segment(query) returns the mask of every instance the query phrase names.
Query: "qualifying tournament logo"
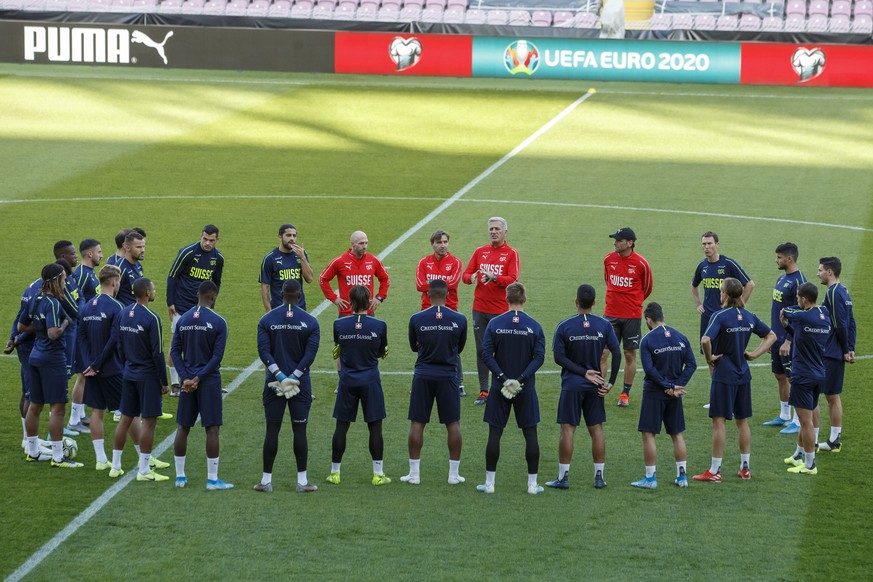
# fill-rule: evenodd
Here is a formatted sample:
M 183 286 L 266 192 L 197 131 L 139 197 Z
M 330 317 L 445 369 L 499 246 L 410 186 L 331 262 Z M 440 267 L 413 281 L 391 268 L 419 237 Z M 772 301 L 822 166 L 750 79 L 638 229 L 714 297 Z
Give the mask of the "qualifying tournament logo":
M 519 40 L 509 45 L 508 45 L 504 53 L 504 65 L 507 71 L 512 75 L 523 73 L 529 76 L 533 74 L 539 66 L 540 62 L 540 57 L 537 49 L 535 45 L 525 40 Z
M 395 37 L 389 45 L 389 56 L 397 67 L 396 71 L 401 71 L 415 66 L 420 60 L 422 52 L 422 44 L 418 39 L 414 38 L 405 39 L 401 37 Z
M 826 61 L 825 53 L 819 48 L 808 49 L 801 47 L 796 50 L 791 58 L 791 63 L 792 67 L 798 76 L 801 83 L 812 79 L 820 75 L 823 71 Z

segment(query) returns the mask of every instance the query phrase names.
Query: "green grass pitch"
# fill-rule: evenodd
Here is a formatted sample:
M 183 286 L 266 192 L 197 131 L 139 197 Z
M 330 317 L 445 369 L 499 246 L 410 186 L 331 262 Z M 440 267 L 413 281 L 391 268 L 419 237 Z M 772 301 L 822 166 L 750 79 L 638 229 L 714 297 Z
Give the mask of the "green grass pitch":
M 131 482 L 51 551 L 36 555 L 27 579 L 314 579 L 663 579 L 862 579 L 869 576 L 870 496 L 864 484 L 871 461 L 871 308 L 871 235 L 873 94 L 857 90 L 598 84 L 595 93 L 396 247 L 384 260 L 392 278 L 390 297 L 378 315 L 388 321 L 391 353 L 382 366 L 387 405 L 385 467 L 394 484 L 373 489 L 363 422 L 350 430 L 341 486 L 328 486 L 334 379 L 329 347 L 333 308 L 321 314 L 322 346 L 313 370 L 314 401 L 309 424 L 309 476 L 321 491 L 306 496 L 293 493 L 294 465 L 288 423 L 281 436 L 272 496 L 250 491 L 260 477 L 263 428 L 261 371 L 244 379 L 225 401 L 220 475 L 238 489 L 206 493 L 203 430 L 192 429 L 188 459 L 189 488 Z M 379 78 L 3 65 L 0 69 L 0 247 L 0 322 L 8 330 L 21 291 L 50 259 L 54 240 L 98 237 L 107 256 L 120 227 L 141 226 L 149 233 L 144 272 L 158 283 L 157 308 L 166 320 L 163 292 L 166 273 L 178 248 L 197 239 L 204 223 L 217 223 L 227 264 L 218 310 L 230 323 L 224 380 L 229 385 L 256 359 L 255 330 L 262 310 L 257 281 L 260 257 L 276 244 L 277 225 L 293 221 L 317 272 L 346 249 L 349 233 L 363 228 L 377 254 L 582 96 L 590 86 L 573 82 Z M 630 224 L 656 276 L 653 299 L 663 304 L 669 323 L 695 338 L 698 318 L 688 289 L 705 229 L 719 232 L 723 253 L 739 260 L 757 283 L 749 308 L 766 317 L 776 271 L 772 249 L 788 239 L 800 245 L 800 268 L 813 281 L 819 256 L 840 255 L 859 327 L 858 362 L 847 370 L 843 453 L 819 455 L 820 474 L 812 479 L 786 474 L 782 459 L 793 450 L 793 438 L 759 425 L 779 409 L 776 388 L 765 356 L 753 370 L 752 482 L 741 482 L 732 471 L 738 459 L 734 429 L 729 428 L 723 484 L 674 488 L 672 451 L 667 436 L 658 437 L 660 490 L 638 491 L 627 485 L 643 475 L 641 441 L 636 429 L 643 372 L 638 372 L 630 409 L 618 410 L 608 396 L 606 490 L 593 490 L 588 436 L 579 431 L 571 473 L 573 489 L 527 496 L 522 437 L 511 422 L 504 436 L 495 495 L 485 498 L 474 489 L 484 476 L 485 426 L 471 396 L 462 401 L 464 486 L 448 487 L 445 431 L 435 423 L 426 430 L 420 487 L 402 485 L 397 478 L 407 472 L 406 416 L 413 355 L 405 346 L 406 321 L 419 305 L 412 274 L 434 228 L 451 232 L 451 251 L 465 261 L 487 238 L 486 219 L 495 214 L 509 219 L 509 242 L 520 251 L 530 313 L 545 327 L 549 352 L 538 383 L 542 413 L 540 482 L 553 478 L 557 462 L 559 376 L 551 357 L 551 332 L 570 313 L 577 284 L 593 283 L 602 299 L 602 258 L 611 248 L 607 233 Z M 75 472 L 25 464 L 20 455 L 18 359 L 0 356 L 0 481 L 3 490 L 0 575 L 9 576 L 114 485 L 106 475 L 93 470 L 94 454 L 88 437 L 78 438 L 85 468 Z M 701 472 L 709 463 L 708 377 L 703 366 L 693 378 L 686 401 L 689 472 Z M 475 392 L 473 338 L 464 356 L 467 392 Z M 322 302 L 317 285 L 305 287 L 310 309 Z M 159 421 L 157 444 L 173 433 L 173 422 Z M 461 307 L 469 315 L 473 292 L 462 285 Z M 131 469 L 135 453 L 128 447 L 123 464 Z

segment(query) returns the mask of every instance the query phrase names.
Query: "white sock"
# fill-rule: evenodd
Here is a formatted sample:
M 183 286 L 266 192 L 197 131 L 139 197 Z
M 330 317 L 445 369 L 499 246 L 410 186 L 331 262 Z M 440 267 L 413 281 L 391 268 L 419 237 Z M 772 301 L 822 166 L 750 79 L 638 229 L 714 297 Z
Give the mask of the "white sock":
M 722 463 L 722 458 L 718 458 L 712 457 L 711 462 L 710 473 L 715 474 L 720 472 L 720 468 Z
M 337 473 L 341 471 L 341 463 L 337 463 L 331 462 L 331 473 Z
M 449 477 L 455 477 L 459 475 L 459 470 L 460 460 L 453 460 L 449 459 Z M 410 469 L 412 464 L 412 460 L 410 460 Z M 416 473 L 418 473 L 418 468 L 416 465 Z M 420 462 L 420 460 L 417 460 L 416 463 Z
M 178 373 L 174 367 L 169 367 L 169 369 L 170 381 L 171 385 L 178 385 L 180 384 L 179 377 Z
M 804 450 L 802 446 L 798 443 L 796 446 L 796 449 L 794 455 L 795 457 L 800 454 L 804 452 Z
M 59 462 L 63 460 L 63 441 L 51 441 L 52 454 L 52 458 L 54 462 Z
M 809 453 L 805 452 L 804 453 L 805 464 L 808 469 L 810 469 L 813 467 L 815 462 L 815 451 Z
M 784 420 L 791 420 L 791 415 L 790 406 L 788 402 L 780 401 L 780 418 Z
M 300 485 L 306 485 L 308 482 L 307 471 L 303 470 L 305 471 L 298 471 L 297 476 L 297 483 Z
M 141 455 L 141 450 L 139 445 L 137 444 L 135 444 L 134 447 L 137 454 L 137 455 Z
M 142 474 L 148 474 L 150 471 L 150 463 L 151 453 L 139 453 L 139 472 Z
M 373 467 L 373 471 L 376 475 L 380 475 L 380 476 L 384 475 L 383 468 L 383 460 L 373 460 L 372 463 Z
M 828 439 L 832 442 L 836 442 L 840 437 L 841 433 L 841 427 L 834 427 L 832 426 L 830 430 L 830 439 Z
M 185 470 L 186 456 L 174 456 L 175 467 L 176 471 L 176 477 L 182 477 L 186 476 Z
M 121 464 L 122 450 L 117 450 L 113 449 L 112 454 L 112 468 L 115 470 L 121 470 Z
M 105 452 L 104 443 L 104 439 L 96 439 L 92 441 L 94 449 L 96 458 L 96 462 L 101 463 L 106 463 L 108 460 Z
M 599 470 L 601 472 L 601 476 L 605 476 L 605 463 L 594 463 L 594 466 L 595 476 Z
M 656 468 L 656 466 L 645 466 L 645 474 L 646 478 L 651 478 L 655 476 Z
M 26 420 L 25 417 L 21 417 L 22 426 L 23 430 L 23 438 L 27 438 Z
M 795 409 L 792 422 L 793 424 L 800 425 L 800 421 L 795 408 Z
M 40 452 L 38 442 L 38 436 L 31 437 L 27 436 L 26 439 L 26 449 L 27 453 L 32 457 L 38 457 Z
M 677 477 L 678 477 L 683 473 L 681 472 L 686 472 L 687 474 L 687 461 L 678 461 L 676 463 Z
M 818 442 L 820 430 L 820 427 L 814 427 L 814 442 Z
M 84 415 L 84 404 L 80 403 L 79 404 L 73 403 L 71 406 L 71 413 L 70 420 L 69 424 L 74 425 L 81 423 L 81 419 Z
M 218 479 L 218 475 L 219 457 L 213 458 L 207 458 L 207 479 L 213 481 Z
M 267 484 L 271 484 L 272 478 L 272 473 L 263 472 L 262 474 L 262 478 L 261 483 L 266 485 Z
M 558 480 L 563 479 L 565 475 L 569 473 L 570 463 L 564 464 L 559 463 Z
M 496 471 L 486 471 L 486 475 L 485 484 L 487 486 L 493 486 L 495 482 L 496 476 Z
M 740 458 L 741 456 L 740 467 L 742 469 L 744 465 L 748 465 L 750 461 L 750 453 L 746 454 L 741 453 Z
M 538 475 L 537 473 L 530 474 L 529 472 L 528 477 L 528 487 L 533 487 L 537 485 L 537 481 Z
M 420 475 L 420 459 L 409 459 L 409 475 Z

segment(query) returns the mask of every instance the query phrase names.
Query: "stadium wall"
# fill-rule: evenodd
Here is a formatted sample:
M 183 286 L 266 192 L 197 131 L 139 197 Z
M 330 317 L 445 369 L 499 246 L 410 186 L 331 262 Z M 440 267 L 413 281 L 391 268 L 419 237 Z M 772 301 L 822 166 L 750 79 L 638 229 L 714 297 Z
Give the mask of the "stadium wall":
M 132 67 L 150 67 L 427 76 L 496 77 L 538 79 L 609 80 L 696 83 L 798 85 L 842 87 L 873 87 L 873 46 L 828 44 L 641 40 L 607 40 L 584 38 L 548 38 L 388 32 L 369 32 L 211 26 L 86 23 L 0 20 L 0 62 Z

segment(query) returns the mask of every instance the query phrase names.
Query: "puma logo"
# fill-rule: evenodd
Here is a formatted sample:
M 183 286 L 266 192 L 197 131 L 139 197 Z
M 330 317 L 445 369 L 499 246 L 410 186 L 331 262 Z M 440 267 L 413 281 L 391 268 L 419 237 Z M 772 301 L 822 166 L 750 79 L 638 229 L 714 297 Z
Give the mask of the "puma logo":
M 143 44 L 151 48 L 155 49 L 158 54 L 162 59 L 165 65 L 169 63 L 165 53 L 164 46 L 168 39 L 174 35 L 173 31 L 168 31 L 163 40 L 160 44 L 154 41 L 144 33 L 139 31 L 133 31 L 131 34 L 131 42 Z

